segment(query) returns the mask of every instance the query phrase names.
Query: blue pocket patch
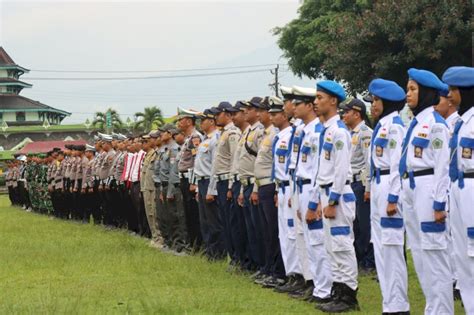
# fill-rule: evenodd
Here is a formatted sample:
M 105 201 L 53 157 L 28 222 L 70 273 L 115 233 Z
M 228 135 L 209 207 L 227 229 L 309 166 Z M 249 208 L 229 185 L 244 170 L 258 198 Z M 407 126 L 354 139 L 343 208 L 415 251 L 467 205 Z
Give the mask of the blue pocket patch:
M 301 153 L 304 154 L 309 154 L 311 151 L 311 147 L 307 146 L 303 146 L 301 149 Z
M 354 193 L 346 193 L 348 194 L 343 194 L 343 198 L 344 202 L 354 202 L 356 201 L 356 197 Z
M 340 226 L 338 227 L 331 227 L 330 232 L 332 236 L 345 235 L 349 235 L 350 233 L 350 227 L 348 226 Z
M 294 227 L 294 220 L 292 219 L 288 219 L 287 222 L 288 226 L 290 227 Z
M 384 148 L 386 147 L 388 143 L 388 139 L 382 138 L 376 138 L 374 141 L 374 145 L 377 146 Z
M 440 233 L 445 231 L 446 229 L 446 225 L 445 223 L 429 222 L 421 222 L 421 228 L 422 232 L 427 233 Z
M 462 137 L 460 140 L 459 145 L 464 148 L 467 148 L 474 149 L 474 139 L 470 138 Z
M 325 142 L 323 145 L 323 149 L 326 151 L 332 151 L 333 145 L 332 143 Z
M 467 234 L 468 238 L 473 239 L 474 239 L 474 227 L 468 227 L 467 230 Z
M 427 148 L 429 144 L 429 139 L 426 139 L 418 137 L 414 137 L 412 141 L 412 145 L 417 146 L 415 147 Z
M 382 217 L 380 223 L 382 228 L 402 228 L 403 226 L 403 220 L 402 218 L 398 218 Z
M 276 155 L 279 156 L 286 156 L 288 154 L 288 150 L 286 149 L 280 149 L 280 148 L 276 150 Z
M 315 221 L 309 224 L 308 225 L 308 229 L 311 230 L 315 230 L 322 229 L 323 227 L 323 221 L 321 220 L 317 220 L 319 221 Z

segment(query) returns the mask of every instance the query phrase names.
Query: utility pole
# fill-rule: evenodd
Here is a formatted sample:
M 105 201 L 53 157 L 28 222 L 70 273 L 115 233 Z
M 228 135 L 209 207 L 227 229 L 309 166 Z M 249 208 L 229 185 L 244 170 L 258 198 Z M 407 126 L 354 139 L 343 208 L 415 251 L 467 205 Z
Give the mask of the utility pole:
M 274 70 L 270 70 L 271 74 L 274 74 L 274 82 L 268 85 L 274 89 L 276 98 L 277 97 L 279 97 L 279 64 L 277 64 Z

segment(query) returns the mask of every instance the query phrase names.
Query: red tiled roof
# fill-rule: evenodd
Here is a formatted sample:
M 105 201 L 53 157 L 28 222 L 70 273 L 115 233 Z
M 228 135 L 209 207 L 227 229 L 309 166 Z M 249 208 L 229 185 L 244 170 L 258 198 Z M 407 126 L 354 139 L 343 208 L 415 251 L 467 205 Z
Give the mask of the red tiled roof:
M 5 50 L 0 45 L 0 65 L 16 65 L 15 63 Z
M 66 144 L 79 145 L 85 145 L 87 141 L 83 140 L 76 140 L 74 141 L 40 141 L 29 143 L 24 147 L 20 150 L 15 153 L 18 154 L 23 154 L 25 155 L 30 154 L 47 153 L 55 148 L 59 148 L 64 150 Z

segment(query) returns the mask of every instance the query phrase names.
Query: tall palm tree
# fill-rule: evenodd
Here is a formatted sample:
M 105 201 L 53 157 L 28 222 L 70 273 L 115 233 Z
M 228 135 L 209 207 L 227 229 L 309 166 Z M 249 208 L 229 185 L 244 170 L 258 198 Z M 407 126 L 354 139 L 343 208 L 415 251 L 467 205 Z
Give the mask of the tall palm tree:
M 110 108 L 106 110 L 108 111 L 102 112 L 96 112 L 94 115 L 94 119 L 92 123 L 93 126 L 102 130 L 105 130 L 107 126 L 106 127 L 107 112 L 110 112 L 112 124 L 112 129 L 114 130 L 118 130 L 122 129 L 123 125 L 123 124 L 117 111 L 111 108 Z
M 164 121 L 161 109 L 155 106 L 151 107 L 146 107 L 143 112 L 139 112 L 135 113 L 135 118 L 137 118 L 137 122 L 135 124 L 135 129 L 142 129 L 146 132 L 148 132 L 154 128 L 158 127 L 164 124 Z

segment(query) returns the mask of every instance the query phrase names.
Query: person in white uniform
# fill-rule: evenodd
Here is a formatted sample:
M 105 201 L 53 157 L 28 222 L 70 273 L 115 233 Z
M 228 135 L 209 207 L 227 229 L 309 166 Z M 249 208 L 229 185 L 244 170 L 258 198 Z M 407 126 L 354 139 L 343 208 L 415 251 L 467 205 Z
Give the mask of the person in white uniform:
M 442 78 L 445 83 L 449 85 L 449 101 L 452 105 L 457 107 L 460 118 L 456 124 L 450 143 L 451 157 L 449 168 L 449 173 L 452 183 L 450 199 L 450 210 L 455 258 L 458 276 L 458 281 L 457 285 L 460 290 L 466 314 L 474 314 L 474 213 L 473 209 L 474 199 L 474 158 L 473 154 L 474 148 L 474 67 L 451 67 L 444 73 Z
M 411 68 L 408 72 L 409 80 L 407 86 L 407 103 L 415 116 L 409 126 L 403 144 L 403 149 L 399 168 L 399 172 L 402 177 L 402 204 L 408 244 L 413 256 L 415 269 L 426 300 L 425 314 L 453 314 L 454 310 L 452 279 L 452 274 L 448 248 L 449 238 L 448 231 L 446 227 L 446 207 L 449 184 L 448 168 L 450 156 L 448 144 L 449 140 L 449 129 L 444 119 L 435 111 L 433 106 L 439 103 L 439 91 L 443 89 L 443 84 L 436 75 L 428 71 Z
M 350 185 L 352 177 L 351 166 L 351 137 L 349 131 L 338 115 L 338 105 L 346 99 L 344 88 L 336 82 L 326 80 L 317 83 L 317 95 L 314 103 L 316 110 L 324 122 L 318 144 L 320 155 L 316 183 L 319 193 L 319 208 L 316 212 L 316 218 L 323 216 L 324 242 L 331 266 L 333 283 L 330 302 L 317 305 L 317 308 L 325 312 L 334 313 L 355 310 L 359 309 L 357 298 L 358 283 L 357 279 L 358 273 L 357 263 L 354 246 L 353 222 L 355 218 L 355 196 Z M 308 207 L 314 210 L 314 203 Z
M 371 193 L 371 238 L 374 248 L 377 273 L 382 294 L 382 304 L 383 314 L 409 314 L 407 267 L 404 254 L 404 236 L 405 232 L 402 211 L 398 197 L 400 193 L 401 185 L 399 171 L 399 164 L 402 151 L 402 144 L 405 134 L 405 129 L 398 112 L 405 106 L 405 91 L 393 81 L 381 79 L 375 79 L 370 84 L 368 89 L 372 99 L 371 113 L 374 120 L 378 121 L 373 132 L 370 149 Z

